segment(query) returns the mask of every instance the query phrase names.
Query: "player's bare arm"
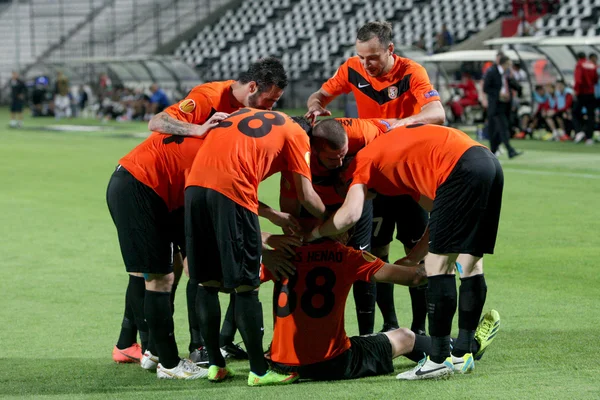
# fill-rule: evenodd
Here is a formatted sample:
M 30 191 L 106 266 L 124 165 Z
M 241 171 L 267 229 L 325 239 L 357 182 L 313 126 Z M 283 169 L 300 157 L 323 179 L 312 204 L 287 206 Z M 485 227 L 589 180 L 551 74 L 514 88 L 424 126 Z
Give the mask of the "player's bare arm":
M 324 219 L 326 208 L 323 202 L 319 196 L 315 191 L 309 179 L 302 175 L 297 173 L 293 173 L 295 186 L 296 187 L 298 199 L 301 205 L 314 216 L 320 219 Z
M 422 265 L 416 267 L 404 266 L 387 263 L 373 275 L 372 280 L 374 282 L 385 282 L 408 286 L 418 286 L 427 282 L 427 275 L 424 266 Z
M 279 211 L 274 209 L 267 205 L 259 201 L 259 205 L 258 212 L 259 216 L 268 219 L 272 223 L 277 226 L 281 227 L 285 233 L 292 234 L 299 231 L 300 227 L 299 223 L 294 216 L 288 213 Z
M 297 218 L 299 217 L 301 209 L 301 205 L 298 198 L 287 197 L 280 195 L 279 204 L 281 212 L 287 213 Z
M 150 131 L 181 136 L 203 137 L 210 129 L 215 127 L 223 120 L 230 115 L 226 113 L 218 112 L 213 115 L 202 125 L 198 125 L 179 120 L 171 116 L 164 111 L 153 116 L 148 125 Z
M 360 219 L 367 194 L 367 187 L 363 184 L 351 185 L 343 204 L 327 221 L 313 230 L 306 239 L 310 241 L 326 236 L 335 236 L 347 231 Z
M 395 264 L 399 265 L 412 266 L 416 266 L 427 256 L 429 249 L 429 229 L 428 227 L 423 235 L 411 250 L 406 256 L 398 260 Z
M 314 122 L 318 116 L 330 116 L 331 112 L 324 107 L 335 98 L 333 96 L 322 89 L 320 89 L 311 95 L 308 100 L 307 103 L 308 112 L 305 115 L 305 117 Z
M 444 123 L 445 119 L 445 111 L 443 106 L 441 102 L 436 100 L 429 103 L 421 107 L 421 112 L 412 116 L 398 120 L 395 123 L 391 128 L 395 128 L 406 125 L 410 125 L 419 123 L 428 124 L 436 124 L 440 125 Z

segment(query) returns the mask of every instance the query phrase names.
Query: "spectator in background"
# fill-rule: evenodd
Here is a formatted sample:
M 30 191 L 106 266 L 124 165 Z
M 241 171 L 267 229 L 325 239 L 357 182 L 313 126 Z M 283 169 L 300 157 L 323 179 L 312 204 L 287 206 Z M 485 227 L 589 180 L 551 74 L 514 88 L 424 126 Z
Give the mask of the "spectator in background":
M 25 83 L 21 80 L 17 71 L 13 71 L 11 81 L 10 79 L 11 93 L 10 122 L 9 126 L 12 128 L 18 128 L 22 127 L 23 121 L 23 108 L 25 103 L 26 97 L 26 88 Z
M 575 143 L 578 143 L 585 139 L 587 145 L 593 145 L 593 136 L 595 121 L 595 116 L 596 100 L 594 95 L 595 91 L 595 86 L 598 82 L 598 75 L 597 66 L 591 61 L 587 59 L 585 53 L 581 52 L 576 55 L 578 60 L 575 68 L 574 77 L 575 83 L 574 87 L 577 100 L 573 113 L 573 119 L 580 131 L 575 136 Z M 587 109 L 584 117 L 583 108 Z
M 453 38 L 452 34 L 448 30 L 446 24 L 443 24 L 441 32 L 437 34 L 436 38 L 435 53 L 438 53 L 446 51 L 453 45 Z
M 150 87 L 151 95 L 149 103 L 150 103 L 150 108 L 149 112 L 146 116 L 146 120 L 150 120 L 152 116 L 153 116 L 161 112 L 167 107 L 171 104 L 165 92 L 154 82 Z
M 571 140 L 570 134 L 573 127 L 572 118 L 573 97 L 573 92 L 571 88 L 566 87 L 564 81 L 558 81 L 556 84 L 556 89 L 554 93 L 556 105 L 556 111 L 554 117 L 554 119 L 558 127 L 561 142 L 562 141 Z
M 513 65 L 512 70 L 512 74 L 514 78 L 517 82 L 523 82 L 527 81 L 527 73 L 522 68 L 520 63 L 516 61 Z
M 533 140 L 533 132 L 537 129 L 547 127 L 553 131 L 555 131 L 556 127 L 550 113 L 552 107 L 551 104 L 554 104 L 554 99 L 550 102 L 550 97 L 545 87 L 541 85 L 537 85 L 533 94 L 534 104 L 532 114 L 524 116 L 522 124 L 523 128 L 522 132 L 515 136 L 515 138 L 524 139 L 527 135 Z M 553 135 L 551 133 L 550 136 L 545 136 L 544 139 L 552 139 Z
M 57 79 L 55 85 L 54 108 L 55 117 L 59 119 L 62 117 L 71 117 L 71 105 L 70 90 L 68 78 L 64 75 L 62 71 L 57 72 Z
M 463 96 L 458 100 L 453 100 L 449 102 L 454 117 L 454 121 L 461 121 L 463 116 L 465 107 L 478 105 L 479 101 L 477 88 L 470 74 L 466 73 L 463 73 L 461 82 L 456 84 L 451 84 L 448 86 L 464 90 L 463 91 Z

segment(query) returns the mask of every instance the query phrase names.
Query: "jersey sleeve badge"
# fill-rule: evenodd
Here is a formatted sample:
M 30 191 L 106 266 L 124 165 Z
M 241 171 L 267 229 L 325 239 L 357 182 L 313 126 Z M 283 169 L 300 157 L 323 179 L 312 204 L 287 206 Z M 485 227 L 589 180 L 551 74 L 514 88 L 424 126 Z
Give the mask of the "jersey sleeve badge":
M 180 110 L 185 113 L 189 113 L 193 112 L 196 106 L 195 101 L 192 99 L 186 99 L 181 102 L 180 101 L 179 108 Z

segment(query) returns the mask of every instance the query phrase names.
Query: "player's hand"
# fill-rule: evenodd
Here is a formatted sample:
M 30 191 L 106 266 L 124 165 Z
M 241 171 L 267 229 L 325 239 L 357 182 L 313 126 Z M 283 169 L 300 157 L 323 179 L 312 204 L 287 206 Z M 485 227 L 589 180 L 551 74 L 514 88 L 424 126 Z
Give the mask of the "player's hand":
M 331 116 L 331 112 L 328 110 L 319 105 L 315 105 L 317 106 L 312 106 L 305 115 L 305 119 L 306 118 L 313 124 L 315 123 L 318 116 Z
M 301 227 L 295 217 L 288 213 L 273 210 L 273 214 L 268 218 L 270 222 L 277 226 L 281 227 L 286 235 L 293 235 L 300 231 Z
M 198 136 L 200 137 L 205 135 L 211 129 L 215 127 L 222 121 L 230 116 L 230 114 L 222 112 L 217 112 L 211 116 L 205 123 L 199 126 L 197 130 L 192 136 Z
M 311 242 L 321 238 L 322 237 L 319 233 L 319 229 L 318 231 L 319 225 L 312 230 L 311 231 L 304 234 L 303 237 L 303 241 L 306 242 Z
M 265 243 L 272 248 L 278 250 L 282 251 L 288 255 L 293 256 L 295 255 L 295 247 L 301 246 L 303 243 L 301 238 L 295 236 L 285 235 L 271 235 L 266 239 Z
M 403 126 L 412 124 L 411 123 L 411 121 L 406 118 L 404 119 L 398 119 L 394 121 L 391 125 L 390 130 L 393 129 Z
M 271 272 L 274 278 L 278 281 L 282 278 L 286 279 L 295 274 L 295 267 L 290 259 L 288 255 L 281 251 L 277 250 L 263 250 L 262 255 L 262 262 L 265 267 Z
M 419 265 L 419 261 L 417 261 L 410 259 L 407 257 L 403 257 L 394 262 L 395 265 L 397 265 L 409 267 L 416 267 Z

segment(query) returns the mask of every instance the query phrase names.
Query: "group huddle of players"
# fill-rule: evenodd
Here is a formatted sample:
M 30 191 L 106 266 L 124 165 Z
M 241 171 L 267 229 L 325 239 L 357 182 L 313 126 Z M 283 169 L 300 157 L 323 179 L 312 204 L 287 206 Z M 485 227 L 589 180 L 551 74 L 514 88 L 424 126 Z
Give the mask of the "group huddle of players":
M 153 134 L 120 160 L 107 188 L 107 203 L 116 228 L 129 282 L 126 293 L 125 314 L 113 358 L 116 362 L 139 362 L 144 369 L 156 371 L 158 378 L 221 381 L 234 377 L 234 371 L 226 365 L 225 356 L 249 358 L 249 386 L 288 384 L 300 379 L 327 380 L 357 378 L 393 372 L 392 359 L 402 355 L 418 363 L 412 370 L 398 374 L 397 379 L 425 379 L 470 372 L 496 335 L 501 320 L 494 309 L 481 318 L 487 290 L 483 272 L 482 254 L 494 252 L 502 199 L 503 175 L 497 159 L 489 150 L 460 131 L 439 125 L 446 118 L 438 95 L 420 64 L 394 55 L 390 23 L 370 22 L 357 31 L 356 56 L 348 59 L 324 85 L 309 98 L 305 117 L 293 117 L 271 110 L 288 83 L 281 61 L 273 58 L 260 59 L 236 80 L 205 83 L 194 88 L 185 98 L 154 117 L 148 125 Z M 183 269 L 189 278 L 186 291 L 190 332 L 189 359 L 180 359 L 174 334 L 173 297 Z M 274 333 L 267 354 L 263 348 L 263 310 L 257 294 L 261 282 L 275 280 L 273 299 Z M 410 286 L 413 317 L 411 329 L 399 328 L 393 303 L 393 284 Z M 361 118 L 316 118 L 331 114 L 324 108 L 335 96 L 353 91 Z M 259 202 L 257 192 L 260 181 L 281 172 L 280 211 Z M 353 286 L 360 336 L 348 338 L 344 328 L 345 302 Z M 395 227 L 408 255 L 391 265 L 387 259 Z M 260 232 L 259 215 L 283 229 L 283 235 Z M 222 331 L 219 292 L 232 293 Z M 373 335 L 375 303 L 385 317 L 382 331 Z M 452 321 L 458 305 L 459 335 L 450 339 Z M 246 351 L 232 344 L 236 329 L 241 333 Z M 459 297 L 456 286 L 455 269 L 460 273 Z

